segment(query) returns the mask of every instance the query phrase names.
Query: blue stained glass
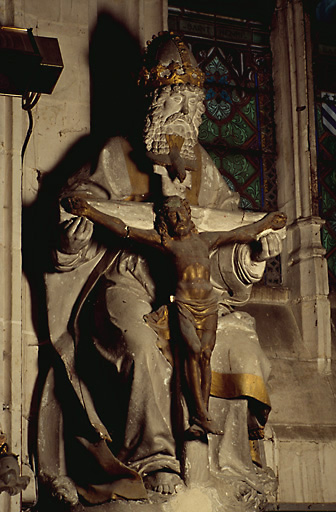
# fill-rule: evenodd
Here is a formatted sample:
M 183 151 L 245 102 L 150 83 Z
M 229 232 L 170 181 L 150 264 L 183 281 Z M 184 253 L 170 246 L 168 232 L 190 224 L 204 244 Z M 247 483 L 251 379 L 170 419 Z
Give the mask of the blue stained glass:
M 208 73 L 206 73 L 207 78 L 206 79 L 207 83 L 215 83 L 215 78 Z
M 206 93 L 206 100 L 210 100 L 212 99 L 216 96 L 216 92 L 213 90 L 215 89 L 209 88 Z
M 222 89 L 220 92 L 220 96 L 223 97 L 221 98 L 227 102 L 232 104 L 232 100 L 230 96 L 229 95 L 226 90 Z

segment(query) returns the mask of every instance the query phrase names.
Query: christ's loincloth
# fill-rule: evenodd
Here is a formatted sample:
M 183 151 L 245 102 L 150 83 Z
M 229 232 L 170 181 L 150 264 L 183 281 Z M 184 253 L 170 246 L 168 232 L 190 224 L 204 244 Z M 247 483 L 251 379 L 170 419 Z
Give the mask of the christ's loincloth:
M 213 317 L 218 315 L 218 303 L 216 299 L 212 294 L 207 299 L 184 299 L 182 300 L 175 297 L 173 302 L 176 306 L 179 315 L 181 315 L 191 322 L 197 330 L 214 330 Z

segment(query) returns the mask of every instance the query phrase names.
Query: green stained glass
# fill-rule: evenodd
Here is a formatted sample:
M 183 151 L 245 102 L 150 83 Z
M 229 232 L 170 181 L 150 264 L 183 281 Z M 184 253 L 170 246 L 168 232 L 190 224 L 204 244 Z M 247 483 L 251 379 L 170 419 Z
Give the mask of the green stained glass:
M 336 253 L 334 252 L 333 254 L 329 256 L 327 261 L 328 263 L 328 267 L 330 271 L 333 275 L 334 276 L 336 276 Z
M 323 145 L 330 154 L 335 157 L 336 155 L 336 137 L 332 135 L 330 135 L 326 137 L 323 142 Z
M 325 188 L 325 187 L 322 186 L 321 189 L 321 194 L 322 202 L 321 200 L 322 213 L 325 214 L 331 209 L 335 207 L 336 206 L 335 199 L 329 194 Z
M 330 216 L 327 222 L 327 224 L 331 231 L 332 231 L 335 237 L 336 233 L 336 212 L 334 211 Z M 336 241 L 335 239 L 335 243 L 336 245 Z
M 250 102 L 245 106 L 241 109 L 242 112 L 254 126 L 257 126 L 256 109 L 256 105 L 255 98 L 252 98 Z
M 273 211 L 277 209 L 277 192 L 276 175 L 274 171 L 275 151 L 271 53 L 269 45 L 269 28 L 254 25 L 247 20 L 224 21 L 213 18 L 215 37 L 210 36 L 210 32 L 205 32 L 204 15 L 190 9 L 187 13 L 182 10 L 180 18 L 184 20 L 183 31 L 184 38 L 188 41 L 199 66 L 205 74 L 205 111 L 199 133 L 199 138 L 207 151 L 211 154 L 216 165 L 222 174 L 246 200 L 241 203 L 249 209 Z M 174 7 L 175 28 L 181 25 Z M 262 42 L 262 47 L 255 46 L 253 41 Z M 259 200 L 254 199 L 258 189 Z M 248 199 L 249 188 L 253 195 Z M 188 19 L 191 25 L 185 24 Z
M 336 153 L 336 138 L 323 124 L 321 103 L 316 103 L 316 129 L 318 153 L 318 168 L 319 190 L 319 212 L 322 218 L 326 219 L 326 223 L 321 230 L 321 242 L 326 251 L 326 255 L 329 272 L 329 280 L 331 288 L 335 290 L 336 284 L 336 189 L 336 167 L 335 163 Z
M 236 114 L 231 122 L 222 125 L 221 132 L 221 136 L 225 139 L 228 144 L 235 146 L 240 146 L 244 144 L 254 133 L 253 129 L 251 128 L 239 114 Z
M 230 190 L 235 191 L 235 188 L 232 182 L 227 176 L 223 176 L 223 177 L 227 184 L 230 189 Z
M 209 154 L 211 157 L 217 168 L 220 169 L 221 167 L 221 160 L 220 158 L 215 152 L 210 150 L 209 153 Z
M 334 194 L 336 194 L 336 169 L 332 169 L 325 178 L 324 181 L 325 183 Z M 335 205 L 336 203 L 334 199 Z
M 322 115 L 320 105 L 317 105 L 316 112 L 316 117 L 317 133 L 318 137 L 322 137 L 320 136 L 324 133 L 325 129 L 322 122 Z
M 228 75 L 228 70 L 225 65 L 222 63 L 216 55 L 205 68 L 205 71 L 209 73 L 211 75 L 215 75 L 215 73 L 219 73 L 219 75 Z
M 325 226 L 323 226 L 321 231 L 322 243 L 324 248 L 326 249 L 327 253 L 331 251 L 336 245 L 336 241 L 335 239 Z
M 241 101 L 241 95 L 238 94 L 237 90 L 234 89 L 232 92 L 232 99 L 234 103 L 238 103 L 238 105 Z M 235 85 L 234 83 L 233 85 Z
M 249 195 L 253 198 L 255 202 L 259 205 L 261 204 L 261 190 L 260 181 L 259 177 L 258 177 L 245 189 Z
M 256 171 L 255 169 L 242 154 L 232 154 L 224 157 L 223 160 L 223 169 L 232 175 L 238 184 L 244 184 Z
M 251 211 L 277 211 L 277 184 L 274 163 L 276 161 L 275 148 L 271 52 L 269 42 L 269 26 L 251 24 L 250 19 L 232 20 L 213 16 L 212 31 L 209 17 L 207 27 L 203 21 L 207 15 L 196 11 L 191 7 L 186 11 L 175 5 L 172 29 L 178 28 L 188 41 L 199 66 L 205 74 L 205 111 L 199 133 L 199 139 L 210 155 L 231 190 L 237 191 L 240 195 L 240 207 Z M 272 277 L 266 278 L 267 282 L 280 284 L 280 264 L 278 259 L 275 263 L 267 263 L 267 276 L 271 269 Z
M 252 205 L 251 201 L 249 201 L 246 197 L 242 196 L 241 195 L 240 200 L 239 207 L 245 210 L 252 210 L 254 209 Z
M 199 129 L 199 139 L 203 142 L 213 142 L 219 135 L 219 127 L 211 120 L 207 118 L 203 119 L 203 121 Z
M 220 121 L 221 120 L 226 118 L 230 115 L 231 111 L 231 105 L 223 100 L 219 101 L 216 99 L 212 99 L 214 100 L 209 100 L 206 104 L 206 106 L 211 115 Z

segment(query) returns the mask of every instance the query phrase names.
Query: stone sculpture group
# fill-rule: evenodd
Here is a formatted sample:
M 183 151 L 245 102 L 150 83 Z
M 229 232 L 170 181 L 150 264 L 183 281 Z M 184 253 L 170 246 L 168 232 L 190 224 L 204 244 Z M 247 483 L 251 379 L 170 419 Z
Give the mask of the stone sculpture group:
M 126 139 L 117 136 L 106 143 L 94 168 L 79 171 L 63 189 L 60 199 L 59 222 L 53 254 L 54 270 L 45 276 L 47 294 L 50 334 L 57 360 L 47 377 L 42 397 L 39 424 L 38 454 L 40 479 L 52 495 L 73 506 L 111 502 L 111 510 L 118 505 L 118 499 L 148 500 L 173 499 L 177 491 L 185 492 L 192 483 L 188 476 L 194 442 L 205 451 L 205 465 L 209 480 L 204 487 L 218 493 L 220 501 L 231 500 L 230 510 L 258 510 L 267 492 L 276 485 L 274 475 L 262 465 L 256 453 L 251 457 L 249 440 L 260 440 L 271 407 L 265 385 L 271 367 L 260 347 L 253 319 L 244 313 L 234 311 L 233 306 L 247 302 L 253 285 L 262 278 L 266 260 L 281 252 L 281 237 L 276 230 L 284 226 L 285 218 L 280 213 L 261 220 L 262 215 L 251 216 L 250 221 L 260 221 L 243 228 L 238 194 L 229 189 L 209 156 L 196 139 L 204 110 L 202 86 L 204 78 L 187 46 L 180 37 L 170 33 L 161 33 L 148 46 L 139 83 L 148 99 L 148 114 L 145 120 L 141 158 Z M 166 233 L 153 223 L 153 213 L 169 197 L 170 209 L 166 210 Z M 201 228 L 205 218 L 215 226 L 210 230 Z M 183 248 L 179 243 L 184 236 L 188 242 Z

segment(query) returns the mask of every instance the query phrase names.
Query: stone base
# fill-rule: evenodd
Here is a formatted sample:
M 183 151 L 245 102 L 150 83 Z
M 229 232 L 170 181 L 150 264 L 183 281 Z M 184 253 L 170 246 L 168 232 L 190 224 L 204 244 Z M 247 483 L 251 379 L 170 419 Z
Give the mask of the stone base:
M 114 501 L 100 505 L 83 507 L 80 505 L 71 509 L 71 512 L 261 512 L 265 510 L 266 502 L 264 496 L 258 493 L 250 487 L 244 482 L 232 479 L 218 479 L 214 477 L 204 485 L 193 484 L 191 487 L 183 488 L 175 494 L 170 496 L 159 495 L 154 492 L 149 492 L 148 501 Z M 39 510 L 39 512 L 49 512 L 49 510 Z
M 268 499 L 273 495 L 277 488 L 277 480 L 271 468 L 262 469 L 257 467 L 252 463 L 249 446 L 246 421 L 247 407 L 247 400 L 223 400 L 211 396 L 210 411 L 215 421 L 220 417 L 225 417 L 227 427 L 223 436 L 209 436 L 200 440 L 185 441 L 184 447 L 181 459 L 181 475 L 185 484 L 181 484 L 175 495 L 165 495 L 152 491 L 148 491 L 148 500 L 138 501 L 115 500 L 101 505 L 87 506 L 79 504 L 72 507 L 64 502 L 65 495 L 61 495 L 54 491 L 45 496 L 47 501 L 43 503 L 43 497 L 40 492 L 41 499 L 36 512 L 261 512 L 265 509 Z M 58 495 L 60 499 L 51 503 L 50 494 Z
M 248 468 L 241 472 L 229 465 L 219 471 L 213 471 L 209 469 L 209 460 L 208 443 L 194 440 L 185 443 L 182 460 L 183 478 L 186 485 L 182 484 L 174 495 L 162 495 L 153 491 L 148 491 L 148 499 L 141 501 L 114 500 L 101 505 L 87 506 L 80 504 L 71 507 L 60 501 L 52 503 L 39 504 L 36 512 L 261 512 L 265 510 L 267 499 L 276 490 L 277 484 L 274 474 L 269 468 L 265 470 L 253 466 L 252 470 Z

